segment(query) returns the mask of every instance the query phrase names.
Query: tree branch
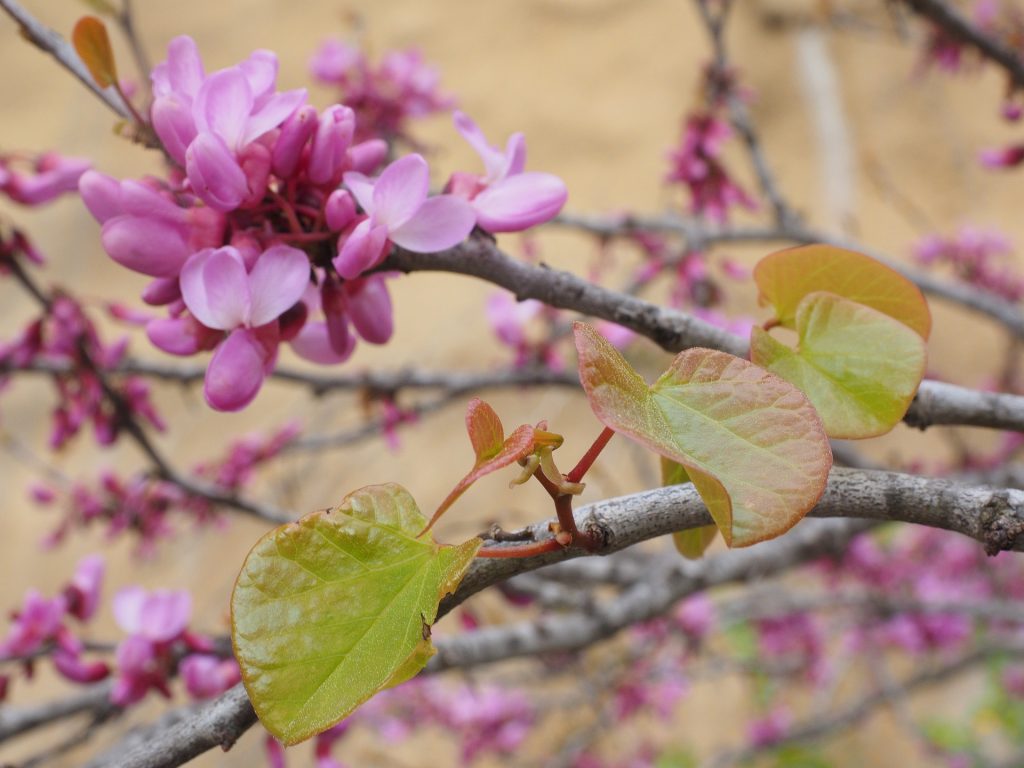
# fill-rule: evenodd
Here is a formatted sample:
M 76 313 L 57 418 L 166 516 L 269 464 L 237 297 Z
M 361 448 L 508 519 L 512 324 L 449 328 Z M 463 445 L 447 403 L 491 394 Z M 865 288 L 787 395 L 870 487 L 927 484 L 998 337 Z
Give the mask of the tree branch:
M 35 46 L 54 57 L 58 63 L 80 81 L 118 116 L 133 123 L 133 116 L 128 106 L 112 86 L 103 89 L 98 86 L 72 46 L 57 32 L 41 23 L 15 0 L 0 0 L 0 8 L 18 23 L 22 36 Z
M 812 513 L 815 517 L 847 517 L 881 521 L 905 521 L 957 531 L 982 541 L 990 554 L 1005 549 L 1024 550 L 1024 491 L 987 489 L 890 472 L 834 469 L 823 497 Z M 692 485 L 661 488 L 588 505 L 577 512 L 578 526 L 601 537 L 603 554 L 619 551 L 642 541 L 710 523 L 711 519 Z M 852 534 L 865 528 L 863 522 L 805 523 L 787 535 L 746 550 L 733 551 L 692 563 L 678 563 L 678 596 L 715 584 L 735 581 L 841 549 Z M 155 735 L 130 753 L 120 756 L 117 765 L 126 768 L 153 768 L 175 766 L 215 746 L 229 747 L 256 719 L 243 688 L 239 685 L 176 725 Z M 465 663 L 482 663 L 541 648 L 576 647 L 615 631 L 616 620 L 664 605 L 670 594 L 648 585 L 636 585 L 630 606 L 619 603 L 616 612 L 594 621 L 585 617 L 565 631 L 562 647 L 537 636 L 530 647 L 518 641 L 461 655 Z M 477 558 L 455 593 L 441 602 L 438 619 L 473 594 L 517 575 L 557 562 L 588 555 L 581 549 L 564 549 L 528 559 Z M 439 643 L 441 653 L 452 659 L 458 638 Z M 547 521 L 532 526 L 536 540 L 550 535 Z
M 742 357 L 748 356 L 748 342 L 697 318 L 595 285 L 570 273 L 515 260 L 502 253 L 490 240 L 475 237 L 450 250 L 432 254 L 416 254 L 396 248 L 380 268 L 405 272 L 426 271 L 445 271 L 477 277 L 503 287 L 515 294 L 518 300 L 536 299 L 553 306 L 617 323 L 647 337 L 669 352 L 678 352 L 686 348 L 698 346 L 714 348 Z M 984 393 L 925 379 L 921 385 L 918 396 L 925 404 L 912 403 L 905 418 L 908 424 L 922 429 L 932 424 L 958 424 L 1024 431 L 1024 397 L 998 393 Z M 1024 318 L 1019 319 L 1024 334 Z M 994 404 L 999 415 L 993 416 Z

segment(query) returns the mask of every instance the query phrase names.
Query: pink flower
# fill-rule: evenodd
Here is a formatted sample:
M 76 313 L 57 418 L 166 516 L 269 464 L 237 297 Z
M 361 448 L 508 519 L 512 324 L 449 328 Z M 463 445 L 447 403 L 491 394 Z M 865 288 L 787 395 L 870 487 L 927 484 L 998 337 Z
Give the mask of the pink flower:
M 727 219 L 729 211 L 735 204 L 754 210 L 757 206 L 756 201 L 732 180 L 720 158 L 723 145 L 732 135 L 731 129 L 726 122 L 711 114 L 698 114 L 689 117 L 686 123 L 680 147 L 670 153 L 671 170 L 666 179 L 670 182 L 679 182 L 687 186 L 691 195 L 691 210 L 698 215 L 703 215 L 714 221 L 723 222 Z
M 68 604 L 62 595 L 48 600 L 33 588 L 26 593 L 22 609 L 15 614 L 13 622 L 4 641 L 0 643 L 0 655 L 9 656 L 21 656 L 35 652 L 45 643 L 54 639 L 61 627 Z
M 1014 167 L 1024 162 L 1024 144 L 1019 145 L 1012 145 L 1004 148 L 990 149 L 983 150 L 978 157 L 981 164 L 985 167 L 991 169 L 1001 169 Z
M 285 245 L 277 245 L 260 254 L 249 273 L 240 251 L 229 246 L 201 251 L 193 255 L 183 268 L 180 281 L 183 300 L 194 317 L 207 328 L 229 332 L 228 336 L 217 348 L 207 370 L 204 393 L 209 404 L 219 410 L 237 410 L 248 404 L 256 395 L 268 370 L 275 360 L 278 338 L 277 319 L 302 297 L 310 278 L 309 260 L 303 252 Z
M 563 207 L 568 195 L 564 182 L 553 174 L 534 172 L 524 173 L 526 154 L 524 134 L 515 133 L 509 139 L 504 153 L 488 144 L 481 130 L 470 118 L 457 110 L 454 116 L 456 128 L 483 160 L 486 175 L 479 177 L 463 173 L 454 174 L 446 190 L 470 201 L 476 213 L 478 225 L 491 232 L 507 232 L 523 230 L 552 219 Z
M 68 612 L 81 621 L 87 621 L 93 616 L 98 606 L 105 568 L 103 558 L 98 555 L 91 555 L 84 558 L 80 561 L 70 584 L 64 593 L 68 603 Z
M 167 643 L 180 637 L 187 627 L 191 612 L 191 595 L 185 591 L 158 590 L 150 593 L 140 587 L 131 587 L 120 590 L 114 597 L 113 608 L 115 619 L 120 628 L 131 635 L 155 643 Z
M 375 67 L 358 48 L 336 40 L 329 40 L 322 44 L 310 61 L 310 68 L 313 78 L 340 88 L 340 100 L 354 111 L 356 116 L 356 141 L 362 141 L 371 137 L 411 140 L 408 134 L 408 122 L 413 119 L 451 108 L 453 99 L 439 91 L 439 76 L 437 70 L 426 64 L 418 51 L 413 50 L 388 52 Z
M 386 254 L 389 240 L 410 251 L 427 253 L 445 250 L 465 240 L 476 222 L 473 209 L 463 200 L 451 195 L 440 195 L 428 199 L 429 173 L 426 161 L 419 154 L 411 154 L 394 162 L 374 181 L 357 172 L 344 173 L 344 182 L 367 215 L 341 243 L 339 253 L 332 263 L 343 278 L 352 279 L 381 262 Z
M 202 699 L 212 698 L 219 695 L 240 681 L 240 672 L 237 662 L 233 659 L 223 659 L 207 654 L 193 654 L 184 658 L 180 664 L 179 670 L 188 692 L 193 698 Z
M 208 208 L 181 208 L 168 192 L 156 188 L 150 183 L 129 180 L 120 182 L 101 173 L 88 170 L 79 180 L 79 189 L 86 206 L 102 226 L 101 239 L 105 250 L 113 259 L 129 269 L 158 278 L 176 278 L 184 263 L 193 252 L 219 243 L 223 238 L 224 216 Z
M 34 159 L 27 174 L 11 168 L 11 158 L 0 156 L 0 190 L 15 202 L 25 205 L 37 205 L 48 202 L 67 192 L 77 191 L 79 179 L 91 166 L 90 161 L 80 158 L 64 157 L 54 152 L 47 152 Z
M 246 201 L 262 197 L 271 163 L 269 150 L 252 143 L 284 122 L 305 102 L 306 92 L 302 89 L 281 93 L 274 92 L 279 61 L 270 51 L 256 51 L 242 63 L 207 76 L 194 41 L 184 35 L 170 42 L 167 61 L 154 68 L 152 75 L 154 98 L 152 117 L 154 129 L 171 156 L 186 169 L 190 183 L 198 196 L 215 210 L 231 211 Z

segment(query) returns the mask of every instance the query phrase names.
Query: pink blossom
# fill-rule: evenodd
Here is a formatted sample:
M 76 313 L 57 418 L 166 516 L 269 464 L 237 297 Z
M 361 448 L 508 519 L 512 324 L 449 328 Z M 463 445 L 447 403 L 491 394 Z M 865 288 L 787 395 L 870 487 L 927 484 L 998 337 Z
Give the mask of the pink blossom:
M 567 198 L 568 192 L 562 180 L 552 174 L 535 172 L 524 173 L 526 149 L 523 134 L 517 133 L 510 136 L 504 153 L 489 145 L 479 127 L 466 115 L 457 111 L 454 116 L 456 128 L 482 158 L 485 168 L 485 175 L 480 177 L 462 173 L 453 174 L 446 190 L 470 201 L 476 213 L 478 226 L 492 232 L 509 232 L 523 230 L 552 219 L 562 208 Z
M 148 592 L 141 587 L 129 587 L 119 591 L 115 596 L 113 602 L 113 609 L 116 622 L 121 629 L 133 636 L 141 638 L 153 643 L 166 643 L 179 638 L 186 629 L 191 613 L 191 595 L 185 591 L 158 590 L 153 592 Z
M 230 211 L 248 200 L 258 200 L 262 195 L 271 163 L 269 150 L 252 142 L 284 123 L 304 102 L 306 95 L 303 89 L 281 93 L 275 91 L 278 63 L 276 56 L 268 51 L 256 51 L 242 63 L 207 76 L 194 41 L 184 35 L 170 42 L 167 61 L 154 68 L 151 76 L 154 94 L 152 117 L 154 129 L 171 156 L 186 169 L 193 190 L 208 205 L 219 211 Z
M 51 201 L 64 193 L 77 191 L 80 176 L 91 167 L 91 162 L 83 158 L 65 157 L 53 152 L 46 152 L 33 159 L 28 165 L 28 173 L 18 170 L 17 157 L 0 155 L 0 191 L 15 202 L 25 205 L 38 205 Z
M 236 410 L 245 406 L 255 397 L 275 359 L 278 337 L 277 319 L 301 298 L 309 281 L 310 271 L 308 259 L 304 253 L 288 246 L 277 245 L 260 254 L 250 272 L 238 250 L 229 246 L 214 250 L 208 249 L 194 254 L 184 266 L 181 276 L 182 297 L 193 316 L 206 327 L 228 332 L 228 336 L 217 348 L 207 370 L 204 393 L 209 404 L 219 410 Z
M 197 699 L 208 699 L 219 695 L 240 681 L 240 672 L 237 662 L 233 659 L 224 659 L 206 654 L 191 654 L 183 659 L 179 666 L 179 672 L 190 696 Z
M 356 112 L 356 141 L 363 141 L 372 137 L 381 136 L 388 140 L 403 139 L 411 142 L 408 123 L 413 119 L 451 108 L 455 100 L 439 91 L 439 75 L 436 69 L 425 63 L 421 54 L 415 50 L 388 52 L 375 67 L 358 48 L 337 40 L 328 40 L 322 44 L 310 61 L 310 69 L 314 79 L 339 88 L 341 101 Z
M 97 554 L 83 558 L 79 563 L 70 584 L 65 591 L 69 613 L 81 621 L 87 621 L 93 616 L 98 606 L 105 568 L 103 558 Z
M 344 182 L 367 215 L 339 245 L 340 249 L 333 263 L 339 274 L 346 279 L 354 278 L 381 262 L 386 254 L 388 241 L 413 252 L 436 252 L 452 247 L 467 238 L 475 223 L 474 210 L 464 201 L 452 195 L 440 195 L 428 199 L 429 175 L 426 161 L 417 153 L 399 159 L 387 167 L 378 179 L 372 180 L 357 172 L 344 173 Z
M 668 182 L 680 182 L 688 188 L 691 196 L 691 211 L 717 222 L 726 222 L 731 208 L 737 205 L 755 210 L 757 204 L 729 175 L 721 159 L 723 145 L 733 134 L 727 122 L 711 114 L 696 114 L 687 119 L 680 147 L 670 153 L 671 169 L 667 177 Z
M 30 589 L 26 594 L 21 610 L 14 614 L 14 620 L 5 639 L 0 644 L 0 655 L 9 656 L 23 656 L 33 653 L 55 638 L 62 625 L 67 606 L 66 598 L 62 595 L 49 599 L 45 598 L 36 590 Z
M 978 158 L 982 166 L 991 169 L 997 169 L 1012 168 L 1024 162 L 1024 144 L 1012 145 L 1003 148 L 987 149 L 979 153 Z

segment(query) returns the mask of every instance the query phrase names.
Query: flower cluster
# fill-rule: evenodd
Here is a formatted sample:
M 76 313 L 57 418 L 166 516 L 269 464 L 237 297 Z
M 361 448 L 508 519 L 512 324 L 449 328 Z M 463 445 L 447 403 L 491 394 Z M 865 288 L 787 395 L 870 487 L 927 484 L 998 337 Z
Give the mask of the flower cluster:
M 393 330 L 391 303 L 380 266 L 393 245 L 418 253 L 445 250 L 464 240 L 476 225 L 493 232 L 517 231 L 552 218 L 566 200 L 565 185 L 553 175 L 524 172 L 525 148 L 521 135 L 513 136 L 505 154 L 489 146 L 476 126 L 461 114 L 456 125 L 485 160 L 486 175 L 456 174 L 448 184 L 449 193 L 430 197 L 428 163 L 417 153 L 396 159 L 375 178 L 368 176 L 383 163 L 389 147 L 381 136 L 359 140 L 357 113 L 347 105 L 333 105 L 319 112 L 305 103 L 305 91 L 276 92 L 277 58 L 260 50 L 238 65 L 207 75 L 193 40 L 180 36 L 170 44 L 168 59 L 153 70 L 152 125 L 173 165 L 165 180 L 120 181 L 93 171 L 82 175 L 80 190 L 88 209 L 102 225 L 102 244 L 114 261 L 154 279 L 143 293 L 144 302 L 167 308 L 168 316 L 148 321 L 147 334 L 154 345 L 171 354 L 188 355 L 213 350 L 203 389 L 209 405 L 220 410 L 237 410 L 251 402 L 276 362 L 280 343 L 289 343 L 296 354 L 318 363 L 341 363 L 353 353 L 357 336 L 375 345 L 387 342 Z
M 1015 270 L 1013 264 L 1013 249 L 1009 240 L 999 232 L 963 226 L 958 233 L 950 237 L 931 235 L 924 238 L 915 246 L 914 255 L 919 263 L 929 266 L 943 264 L 951 267 L 958 279 L 1012 301 L 1018 301 L 1024 297 L 1024 277 Z
M 32 674 L 35 658 L 48 653 L 57 671 L 68 680 L 81 683 L 94 682 L 109 675 L 109 668 L 103 661 L 88 661 L 81 658 L 86 646 L 68 627 L 67 620 L 72 619 L 79 623 L 89 622 L 98 607 L 104 572 L 104 564 L 100 557 L 94 555 L 81 559 L 71 580 L 61 593 L 52 598 L 45 598 L 36 590 L 30 589 L 25 596 L 22 608 L 12 614 L 12 623 L 5 638 L 0 643 L 0 661 L 18 661 L 23 665 L 27 674 Z M 0 691 L 6 690 L 8 677 L 0 674 Z
M 41 505 L 51 505 L 59 501 L 65 510 L 64 518 L 46 540 L 51 545 L 59 543 L 74 529 L 104 523 L 109 537 L 131 532 L 139 539 L 140 554 L 150 553 L 158 541 L 174 534 L 173 517 L 180 514 L 201 525 L 217 519 L 214 505 L 206 497 L 188 493 L 177 484 L 146 473 L 125 477 L 109 470 L 101 473 L 96 484 L 76 483 L 67 489 L 41 485 L 33 489 L 34 500 Z M 228 495 L 237 494 L 250 483 L 258 469 L 277 456 L 299 434 L 297 425 L 288 425 L 268 437 L 252 435 L 232 443 L 223 459 L 197 464 L 192 474 L 213 484 L 218 492 Z
M 125 425 L 125 416 L 146 422 L 161 431 L 166 427 L 150 399 L 149 385 L 139 376 L 124 376 L 114 383 L 107 378 L 107 372 L 114 371 L 123 359 L 127 349 L 127 338 L 108 345 L 103 343 L 95 326 L 78 302 L 66 294 L 56 294 L 41 317 L 34 320 L 12 341 L 0 343 L 0 366 L 9 370 L 40 368 L 49 369 L 59 397 L 54 411 L 50 445 L 55 449 L 62 447 L 87 424 L 91 423 L 97 441 L 103 446 L 113 443 Z M 113 385 L 116 402 L 104 388 Z
M 236 662 L 213 655 L 213 641 L 187 630 L 191 614 L 191 597 L 188 592 L 161 590 L 148 592 L 140 587 L 128 587 L 118 592 L 112 602 L 116 623 L 128 635 L 119 642 L 116 651 L 116 675 L 110 701 L 120 706 L 127 706 L 143 699 L 149 690 L 153 689 L 170 698 L 169 680 L 176 668 L 180 672 L 189 693 L 196 698 L 208 698 L 218 695 L 239 681 L 240 675 Z
M 412 144 L 408 124 L 411 120 L 451 109 L 455 104 L 454 98 L 439 91 L 439 72 L 425 62 L 420 52 L 414 49 L 387 52 L 375 66 L 361 49 L 339 40 L 328 40 L 321 45 L 310 61 L 310 70 L 315 80 L 338 89 L 339 99 L 355 112 L 357 140 L 380 136 L 389 141 L 400 139 Z
M 700 112 L 689 116 L 686 121 L 679 146 L 669 153 L 670 170 L 666 178 L 668 182 L 683 184 L 687 189 L 691 197 L 690 209 L 693 214 L 705 217 L 717 223 L 725 223 L 733 207 L 738 205 L 752 210 L 757 208 L 757 203 L 729 174 L 722 157 L 724 146 L 734 133 L 726 121 L 713 112 Z

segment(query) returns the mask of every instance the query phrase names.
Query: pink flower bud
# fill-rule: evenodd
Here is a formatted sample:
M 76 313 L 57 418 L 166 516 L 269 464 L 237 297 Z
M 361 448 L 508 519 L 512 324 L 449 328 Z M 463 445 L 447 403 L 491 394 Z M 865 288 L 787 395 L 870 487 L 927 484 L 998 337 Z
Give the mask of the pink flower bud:
M 350 170 L 360 173 L 369 174 L 376 170 L 387 158 L 388 150 L 388 143 L 381 139 L 371 139 L 352 146 L 348 151 L 348 165 Z
M 356 213 L 355 201 L 347 190 L 339 189 L 331 193 L 326 202 L 324 208 L 327 225 L 331 231 L 339 231 L 345 229 L 355 219 Z
M 383 276 L 375 275 L 364 279 L 348 282 L 344 286 L 346 292 L 348 316 L 356 330 L 363 339 L 374 344 L 384 344 L 389 340 L 393 332 L 393 318 L 391 302 Z
M 315 108 L 309 105 L 305 105 L 298 110 L 284 122 L 273 148 L 272 166 L 275 173 L 280 177 L 284 178 L 292 176 L 298 167 L 305 145 L 317 127 L 318 117 Z
M 352 141 L 355 123 L 354 113 L 347 107 L 336 105 L 323 110 L 312 141 L 306 174 L 314 184 L 338 184 L 345 169 L 346 153 Z
M 103 225 L 101 239 L 105 250 L 115 261 L 132 270 L 155 277 L 175 277 L 191 253 L 187 244 L 185 234 L 180 226 L 161 220 L 123 214 L 107 220 Z

